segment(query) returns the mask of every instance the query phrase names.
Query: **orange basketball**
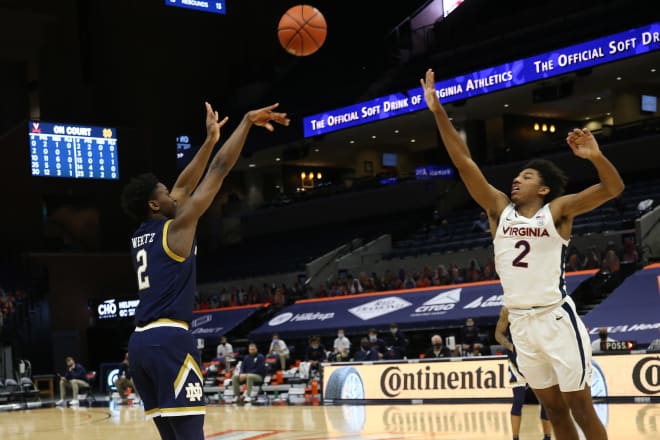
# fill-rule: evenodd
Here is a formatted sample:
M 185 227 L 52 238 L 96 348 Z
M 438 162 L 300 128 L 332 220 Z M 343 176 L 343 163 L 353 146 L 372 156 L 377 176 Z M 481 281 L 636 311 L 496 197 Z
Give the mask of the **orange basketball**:
M 308 56 L 318 51 L 325 41 L 327 33 L 327 25 L 324 17 L 318 9 L 308 5 L 298 5 L 291 8 L 282 16 L 278 25 L 278 38 L 283 48 L 293 55 L 298 56 Z

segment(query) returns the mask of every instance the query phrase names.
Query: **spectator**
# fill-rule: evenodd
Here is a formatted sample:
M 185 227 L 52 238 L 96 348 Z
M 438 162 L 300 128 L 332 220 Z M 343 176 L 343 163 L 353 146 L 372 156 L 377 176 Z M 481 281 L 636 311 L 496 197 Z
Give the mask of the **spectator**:
M 476 259 L 472 258 L 469 263 L 469 266 L 466 272 L 465 282 L 474 282 L 481 281 L 482 275 L 479 265 Z
M 647 351 L 659 352 L 660 350 L 660 337 L 651 342 L 647 348 Z M 659 331 L 660 333 L 660 328 Z
M 351 344 L 349 339 L 345 335 L 344 331 L 341 327 L 337 332 L 337 337 L 334 341 L 333 346 L 333 357 L 335 361 L 347 361 L 350 356 L 350 348 Z
M 474 351 L 474 345 L 479 342 L 479 335 L 480 331 L 479 328 L 474 325 L 474 320 L 471 318 L 466 318 L 465 325 L 462 329 L 462 346 L 464 353 L 469 353 Z
M 371 344 L 373 350 L 377 351 L 381 360 L 384 356 L 386 351 L 386 346 L 384 340 L 378 337 L 378 332 L 375 328 L 371 328 L 368 332 L 368 337 Z
M 272 340 L 269 349 L 269 356 L 273 356 L 279 359 L 279 369 L 286 369 L 287 365 L 287 361 L 289 357 L 290 353 L 287 344 L 281 339 L 280 339 L 278 334 L 274 333 L 272 336 Z
M 371 343 L 367 337 L 363 337 L 360 342 L 360 349 L 355 352 L 354 359 L 356 361 L 376 361 L 380 359 L 379 354 L 373 347 Z
M 449 284 L 459 284 L 464 282 L 464 278 L 460 275 L 460 270 L 456 264 L 452 264 L 450 270 L 450 277 Z
M 608 329 L 605 327 L 601 327 L 599 330 L 599 338 L 592 342 L 592 353 L 604 353 L 607 349 L 607 342 L 616 342 L 616 340 L 609 337 L 608 334 Z
M 252 402 L 252 391 L 254 383 L 262 383 L 266 372 L 265 357 L 257 351 L 257 347 L 255 343 L 250 343 L 248 347 L 248 353 L 244 358 L 240 366 L 234 374 L 232 381 L 233 394 L 234 396 L 232 402 L 237 402 L 240 394 L 240 385 L 247 382 L 247 388 L 246 393 L 242 396 L 242 400 L 247 403 Z
M 634 240 L 631 238 L 625 238 L 623 241 L 623 251 L 621 261 L 621 263 L 626 264 L 633 264 L 639 262 L 639 255 L 635 246 Z
M 491 260 L 484 266 L 482 276 L 483 280 L 494 280 L 498 278 L 495 269 L 494 264 L 492 260 Z
M 305 357 L 305 361 L 310 363 L 310 376 L 320 372 L 320 364 L 326 360 L 326 349 L 321 343 L 320 336 L 312 336 L 309 340 L 309 344 L 306 351 Z
M 566 272 L 573 272 L 577 271 L 581 269 L 580 265 L 579 256 L 577 253 L 571 253 L 567 261 L 565 267 Z
M 597 269 L 601 267 L 600 254 L 593 245 L 587 253 L 585 260 L 583 264 L 583 269 L 587 270 L 590 269 Z
M 117 391 L 122 398 L 127 398 L 134 389 L 135 391 L 135 387 L 132 380 L 129 368 L 129 364 L 128 353 L 125 353 L 124 360 L 120 363 L 117 379 L 115 379 L 114 384 L 117 389 Z
M 425 353 L 425 358 L 451 357 L 451 352 L 448 347 L 443 344 L 443 340 L 441 336 L 436 334 L 432 336 L 431 341 L 431 346 Z
M 408 341 L 404 333 L 398 329 L 398 325 L 394 323 L 390 325 L 390 333 L 386 335 L 384 339 L 386 348 L 385 356 L 384 357 L 388 359 L 400 359 L 405 358 L 407 349 Z
M 436 239 L 450 239 L 453 235 L 453 229 L 446 218 L 443 218 L 440 222 L 435 231 Z
M 72 388 L 72 400 L 68 403 L 72 406 L 76 406 L 79 405 L 78 394 L 79 388 L 89 388 L 89 384 L 86 377 L 87 372 L 81 364 L 75 362 L 74 358 L 70 356 L 66 358 L 66 363 L 67 367 L 65 376 L 60 379 L 60 398 L 56 403 L 56 405 L 61 405 L 64 403 L 66 388 Z
M 485 233 L 490 233 L 488 217 L 484 211 L 479 212 L 479 218 L 473 222 L 472 227 L 472 232 Z
M 229 369 L 231 363 L 234 359 L 233 347 L 227 340 L 226 336 L 222 335 L 220 339 L 220 343 L 217 347 L 217 359 L 225 364 L 225 369 Z
M 443 264 L 439 264 L 436 269 L 433 276 L 432 285 L 446 285 L 450 283 L 449 273 L 446 268 Z
M 607 273 L 612 274 L 618 274 L 620 270 L 620 262 L 615 250 L 610 249 L 606 252 L 604 260 L 603 258 L 602 270 Z

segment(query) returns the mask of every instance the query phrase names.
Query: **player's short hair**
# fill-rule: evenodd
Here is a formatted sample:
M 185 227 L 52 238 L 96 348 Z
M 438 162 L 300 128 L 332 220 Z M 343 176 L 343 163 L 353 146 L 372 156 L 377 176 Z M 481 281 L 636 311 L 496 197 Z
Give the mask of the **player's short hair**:
M 550 188 L 550 192 L 546 195 L 544 199 L 546 203 L 564 194 L 568 182 L 568 178 L 562 169 L 552 162 L 544 159 L 535 159 L 528 162 L 524 167 L 534 169 L 538 172 L 544 184 Z
M 153 173 L 145 173 L 132 178 L 122 191 L 121 200 L 122 207 L 125 213 L 133 219 L 137 221 L 142 221 L 147 217 L 148 211 L 148 202 L 153 196 L 159 180 Z

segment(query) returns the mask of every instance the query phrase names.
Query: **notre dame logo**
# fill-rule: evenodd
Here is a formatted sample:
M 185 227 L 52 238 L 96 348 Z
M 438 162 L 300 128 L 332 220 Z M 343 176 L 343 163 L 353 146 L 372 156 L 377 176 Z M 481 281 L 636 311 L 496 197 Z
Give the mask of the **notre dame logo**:
M 632 376 L 633 382 L 638 390 L 645 394 L 651 395 L 660 393 L 660 356 L 656 356 L 654 357 L 645 357 L 638 362 L 633 369 Z
M 201 386 L 199 382 L 194 383 L 190 383 L 185 387 L 186 393 L 186 397 L 189 401 L 193 402 L 197 401 L 201 401 L 203 395 L 203 391 Z

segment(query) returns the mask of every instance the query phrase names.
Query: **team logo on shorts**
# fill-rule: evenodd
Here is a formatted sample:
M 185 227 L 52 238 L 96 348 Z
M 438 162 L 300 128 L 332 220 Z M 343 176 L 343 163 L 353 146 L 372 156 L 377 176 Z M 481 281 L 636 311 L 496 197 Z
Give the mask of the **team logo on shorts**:
M 197 401 L 198 402 L 202 400 L 203 395 L 203 391 L 201 386 L 199 382 L 189 383 L 185 389 L 186 393 L 186 397 L 189 401 L 193 402 Z

